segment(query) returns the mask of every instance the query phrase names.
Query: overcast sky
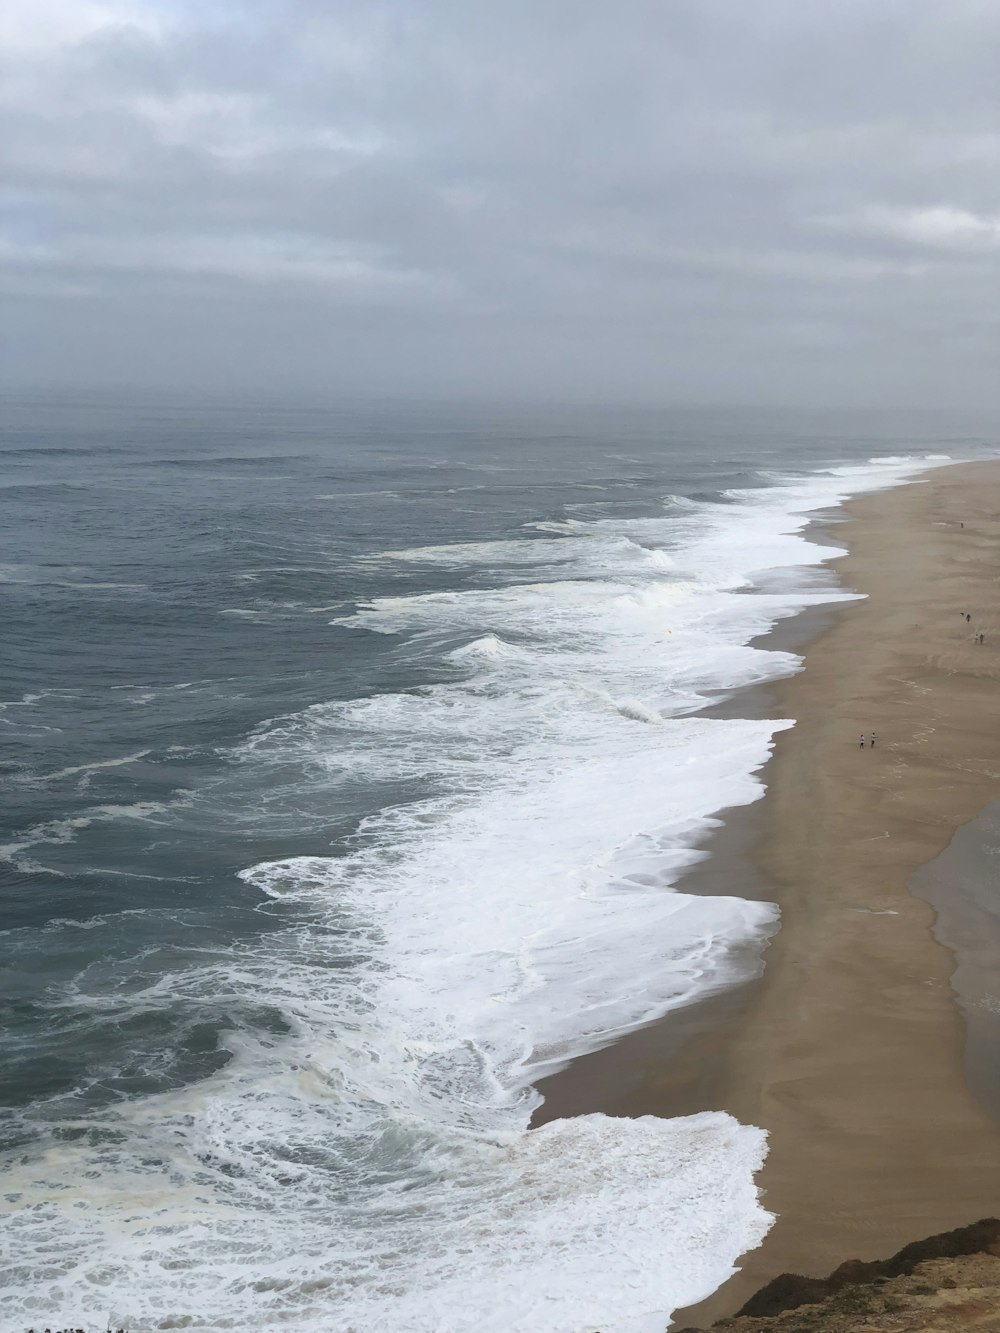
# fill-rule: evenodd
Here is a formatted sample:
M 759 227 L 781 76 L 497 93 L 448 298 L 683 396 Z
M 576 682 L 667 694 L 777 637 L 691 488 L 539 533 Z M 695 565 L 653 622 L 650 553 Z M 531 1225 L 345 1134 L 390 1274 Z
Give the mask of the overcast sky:
M 5 370 L 8 385 L 67 383 L 402 395 L 724 402 L 1000 405 L 1000 2 L 989 0 L 405 0 L 8 0 L 0 20 Z

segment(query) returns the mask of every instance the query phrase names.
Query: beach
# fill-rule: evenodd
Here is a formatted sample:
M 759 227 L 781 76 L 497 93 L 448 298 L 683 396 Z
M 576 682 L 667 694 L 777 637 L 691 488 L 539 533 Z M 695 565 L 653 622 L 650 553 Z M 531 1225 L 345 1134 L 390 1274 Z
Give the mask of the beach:
M 10 1316 L 23 1327 L 78 1326 L 295 1329 L 425 1333 L 654 1329 L 721 1289 L 744 1254 L 752 1286 L 769 1262 L 825 1265 L 807 1228 L 802 1254 L 768 1248 L 769 1207 L 782 1214 L 773 1243 L 795 1237 L 796 1137 L 829 1177 L 844 1155 L 811 1151 L 811 1085 L 796 1128 L 780 1080 L 805 1077 L 781 1025 L 782 951 L 832 967 L 796 904 L 838 899 L 764 853 L 804 819 L 772 801 L 817 771 L 833 792 L 859 775 L 877 786 L 909 734 L 881 703 L 844 704 L 828 735 L 803 733 L 817 648 L 871 615 L 837 567 L 846 502 L 870 494 L 875 515 L 929 489 L 900 486 L 940 462 L 945 440 L 886 439 L 824 417 L 811 437 L 779 420 L 738 421 L 721 457 L 717 420 L 677 421 L 666 449 L 662 416 L 643 417 L 624 461 L 598 421 L 550 441 L 531 418 L 495 429 L 488 461 L 474 420 L 464 444 L 434 410 L 424 423 L 350 417 L 339 427 L 279 415 L 263 440 L 253 410 L 234 409 L 206 442 L 204 415 L 124 416 L 113 431 L 100 407 L 74 425 L 24 423 L 31 448 L 10 450 L 12 515 L 5 547 L 11 636 L 24 654 L 0 706 L 15 770 L 6 775 L 0 853 L 11 889 L 0 973 L 12 1022 L 2 1035 L 8 1083 L 17 1095 L 0 1125 L 10 1218 L 0 1275 Z M 975 623 L 950 608 L 938 635 L 967 665 L 994 661 L 992 633 L 972 578 L 955 576 Z M 869 1247 L 832 1231 L 832 1258 L 934 1229 L 889 1207 Z M 971 886 L 941 929 L 964 941 L 972 905 L 987 924 L 992 901 Z M 83 565 L 64 509 L 69 495 L 86 516 L 96 542 Z M 971 524 L 939 535 L 948 561 L 984 542 Z M 852 666 L 886 635 L 883 624 L 832 655 Z M 960 987 L 977 1005 L 992 970 L 985 952 Z M 925 1082 L 961 1038 L 950 1031 L 914 1074 Z M 921 857 L 936 896 L 952 871 L 929 857 L 948 830 Z M 537 1132 L 535 1083 L 558 1070 Z M 980 774 L 968 805 L 975 814 L 997 796 Z M 875 939 L 895 918 L 849 916 Z M 855 748 L 860 727 L 881 732 L 876 750 Z M 956 1190 L 955 1220 L 982 1210 Z M 429 436 L 449 438 L 446 455 L 424 453 Z M 350 480 L 338 496 L 328 486 L 334 465 Z M 800 850 L 805 865 L 817 838 L 807 825 Z M 382 443 L 358 458 L 359 431 Z M 816 1099 L 833 1107 L 818 1063 Z M 855 882 L 852 909 L 874 893 Z M 139 510 L 114 507 L 126 490 Z
M 1000 462 L 945 466 L 912 483 L 849 503 L 832 536 L 848 550 L 835 566 L 844 586 L 866 596 L 837 610 L 804 650 L 804 670 L 769 687 L 776 716 L 795 719 L 795 727 L 778 734 L 763 801 L 721 837 L 716 878 L 729 874 L 732 894 L 770 893 L 781 907 L 782 927 L 768 947 L 762 979 L 713 1002 L 714 1010 L 671 1019 L 570 1067 L 546 1085 L 547 1112 L 589 1111 L 673 1115 L 721 1108 L 769 1132 L 769 1155 L 757 1183 L 777 1221 L 762 1246 L 740 1259 L 741 1271 L 706 1302 L 674 1317 L 676 1325 L 705 1324 L 737 1309 L 750 1294 L 782 1271 L 823 1274 L 847 1258 L 884 1256 L 909 1240 L 996 1213 L 1000 1204 L 1000 1127 L 971 1089 L 965 1066 L 965 1025 L 950 983 L 956 958 L 933 934 L 934 910 L 909 889 L 910 878 L 944 852 L 956 831 L 976 818 L 1000 791 L 1000 568 Z

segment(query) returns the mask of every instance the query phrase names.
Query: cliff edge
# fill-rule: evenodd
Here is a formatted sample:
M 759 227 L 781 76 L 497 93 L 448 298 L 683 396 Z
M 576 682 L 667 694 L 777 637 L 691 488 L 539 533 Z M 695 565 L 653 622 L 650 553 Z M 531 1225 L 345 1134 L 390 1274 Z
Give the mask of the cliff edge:
M 1000 1220 L 991 1218 L 910 1244 L 885 1261 L 846 1261 L 824 1280 L 783 1274 L 756 1293 L 736 1315 L 713 1324 L 718 1333 L 855 1333 L 956 1333 L 960 1330 L 1000 1333 Z M 687 1328 L 676 1333 L 698 1333 Z

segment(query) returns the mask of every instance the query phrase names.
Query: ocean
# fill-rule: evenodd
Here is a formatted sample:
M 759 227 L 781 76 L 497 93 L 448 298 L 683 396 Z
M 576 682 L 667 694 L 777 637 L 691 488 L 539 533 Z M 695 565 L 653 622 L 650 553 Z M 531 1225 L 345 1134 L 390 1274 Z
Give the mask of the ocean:
M 528 1132 L 538 1078 L 629 1030 L 753 974 L 779 914 L 768 902 L 684 893 L 683 878 L 725 810 L 759 799 L 778 721 L 703 714 L 710 704 L 799 669 L 799 657 L 750 642 L 806 606 L 847 598 L 828 563 L 835 551 L 803 529 L 851 495 L 897 483 L 931 463 L 996 453 L 995 437 L 976 423 L 808 413 L 363 404 L 319 407 L 65 397 L 6 402 L 0 483 L 2 600 L 0 913 L 4 1325 L 293 1329 L 300 1333 L 646 1333 L 716 1288 L 770 1224 L 752 1182 L 767 1147 L 763 1132 L 715 1111 L 673 1120 L 575 1117 Z

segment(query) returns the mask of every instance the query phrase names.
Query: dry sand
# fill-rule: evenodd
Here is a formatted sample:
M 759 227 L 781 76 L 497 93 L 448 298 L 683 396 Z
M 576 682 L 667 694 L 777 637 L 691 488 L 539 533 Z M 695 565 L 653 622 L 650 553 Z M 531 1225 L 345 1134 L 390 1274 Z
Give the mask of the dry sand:
M 912 1239 L 1000 1212 L 1000 1129 L 969 1090 L 963 1074 L 964 1026 L 948 983 L 955 960 L 932 936 L 933 909 L 908 891 L 909 875 L 941 853 L 957 830 L 1000 794 L 1000 461 L 943 467 L 920 482 L 853 502 L 836 535 L 850 550 L 835 566 L 845 585 L 868 595 L 848 607 L 805 650 L 805 671 L 774 688 L 778 715 L 796 719 L 796 727 L 779 734 L 757 820 L 756 866 L 782 908 L 782 929 L 768 950 L 764 977 L 688 1048 L 701 1073 L 685 1077 L 679 1104 L 676 1080 L 656 1053 L 656 1028 L 638 1036 L 632 1056 L 605 1052 L 602 1079 L 629 1063 L 627 1096 L 607 1092 L 579 1109 L 669 1114 L 718 1106 L 769 1131 L 770 1153 L 758 1183 L 778 1221 L 762 1247 L 741 1259 L 742 1272 L 703 1305 L 677 1315 L 677 1324 L 706 1323 L 730 1312 L 780 1271 L 825 1274 L 844 1259 L 884 1257 Z M 582 1085 L 572 1069 L 551 1082 L 551 1094 Z M 858 737 L 875 730 L 878 746 L 860 750 Z

